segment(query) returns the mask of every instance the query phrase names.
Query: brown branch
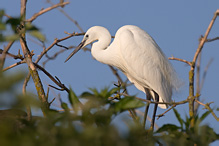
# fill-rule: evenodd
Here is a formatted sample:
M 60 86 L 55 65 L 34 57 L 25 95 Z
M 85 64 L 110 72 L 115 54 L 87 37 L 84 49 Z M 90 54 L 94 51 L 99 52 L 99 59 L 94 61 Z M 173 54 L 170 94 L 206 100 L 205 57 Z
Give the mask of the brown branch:
M 26 63 L 26 62 L 27 61 L 24 60 L 20 61 L 7 67 L 1 70 L 4 72 L 8 70 L 21 64 Z
M 47 48 L 41 52 L 41 53 L 35 62 L 36 63 L 38 63 L 45 54 L 53 47 L 58 43 L 65 40 L 75 36 L 80 36 L 86 34 L 84 33 L 73 33 L 68 36 L 60 39 L 55 39 L 53 43 Z
M 76 25 L 81 32 L 84 32 L 82 28 L 80 26 L 77 21 L 72 18 L 61 8 L 57 8 L 62 14 L 63 12 L 63 16 L 64 15 L 71 21 Z M 49 0 L 46 1 L 52 5 L 55 5 Z
M 190 66 L 192 65 L 192 63 L 186 60 L 178 58 L 176 58 L 172 56 L 172 57 L 167 58 L 170 60 L 175 60 L 186 63 L 187 64 Z
M 203 106 L 210 111 L 214 118 L 218 121 L 219 121 L 219 117 L 216 116 L 216 115 L 210 107 L 210 104 L 213 102 L 205 104 L 197 100 L 194 101 Z
M 214 14 L 214 15 L 208 27 L 204 36 L 200 41 L 199 45 L 195 53 L 191 66 L 191 68 L 189 72 L 189 95 L 187 99 L 189 100 L 189 114 L 191 119 L 191 123 L 190 126 L 193 127 L 194 127 L 195 122 L 194 111 L 194 99 L 195 101 L 194 92 L 194 71 L 196 66 L 196 62 L 199 55 L 202 50 L 203 47 L 206 41 L 211 29 L 212 29 L 212 27 L 216 19 L 219 14 L 219 8 Z
M 219 40 L 219 37 L 216 37 L 212 39 L 207 39 L 206 42 L 210 42 L 214 41 Z
M 208 27 L 204 36 L 201 40 L 199 45 L 195 54 L 192 62 L 194 62 L 195 63 L 199 54 L 201 51 L 206 41 L 211 29 L 212 29 L 212 27 L 216 19 L 219 14 L 219 10 L 217 10 L 214 15 Z
M 158 102 L 145 99 L 140 98 L 135 96 L 135 98 L 144 102 L 148 102 L 154 104 L 162 104 L 175 105 L 173 104 L 178 105 L 188 103 L 188 100 L 187 99 L 182 101 L 176 102 Z M 125 93 L 120 93 L 120 95 L 129 96 L 131 96 Z M 198 96 L 195 96 L 196 99 Z
M 32 78 L 35 85 L 35 86 L 38 96 L 39 99 L 42 104 L 41 108 L 44 115 L 45 117 L 47 112 L 46 112 L 49 108 L 49 104 L 45 96 L 45 94 L 41 80 L 37 71 L 32 61 L 32 57 L 26 42 L 25 31 L 25 27 L 23 27 L 24 31 L 20 30 L 22 31 L 18 32 L 20 35 L 20 42 L 24 56 L 24 60 L 25 60 L 28 66 L 29 70 L 30 73 Z M 21 0 L 21 16 L 22 20 L 21 22 L 21 26 L 22 26 L 26 25 L 23 23 L 25 23 L 24 21 L 26 18 L 26 6 L 27 0 Z
M 49 11 L 58 7 L 63 6 L 69 4 L 69 2 L 62 2 L 64 3 L 59 3 L 45 9 L 43 9 L 37 13 L 34 14 L 31 18 L 26 20 L 26 22 L 31 22 L 35 20 L 36 18 L 45 13 Z
M 46 74 L 53 82 L 61 88 L 60 90 L 63 91 L 64 90 L 68 92 L 69 94 L 70 91 L 65 85 L 61 83 L 61 82 L 56 76 L 55 78 L 47 71 L 42 67 L 36 63 L 34 63 L 35 66 Z M 53 86 L 49 85 L 52 87 L 55 87 Z M 58 91 L 58 88 L 54 88 L 57 89 Z
M 0 54 L 2 54 L 0 60 L 0 72 L 2 70 L 4 65 L 5 59 L 7 53 L 11 47 L 13 45 L 14 41 L 10 41 L 12 42 L 9 42 L 7 46 L 3 49 L 5 50 L 0 50 Z
M 163 113 L 156 116 L 158 117 L 157 120 L 161 117 L 165 116 L 164 115 L 175 107 L 176 107 L 176 104 L 173 104 L 170 108 Z

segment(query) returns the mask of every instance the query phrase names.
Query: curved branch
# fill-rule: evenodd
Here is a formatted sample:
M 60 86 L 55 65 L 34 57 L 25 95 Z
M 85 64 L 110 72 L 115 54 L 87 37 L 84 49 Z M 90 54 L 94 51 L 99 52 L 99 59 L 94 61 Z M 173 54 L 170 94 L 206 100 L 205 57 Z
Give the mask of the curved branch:
M 176 58 L 172 56 L 172 57 L 167 58 L 170 60 L 175 60 L 186 63 L 187 64 L 190 66 L 192 65 L 192 63 L 186 60 L 178 58 Z
M 43 9 L 37 13 L 34 14 L 31 18 L 26 20 L 26 22 L 31 22 L 35 20 L 36 18 L 45 13 L 49 11 L 58 7 L 63 6 L 69 4 L 69 2 L 62 2 L 64 3 L 59 3 L 48 8 L 44 9 Z
M 219 121 L 219 117 L 216 116 L 216 115 L 210 107 L 210 104 L 213 102 L 205 104 L 197 100 L 194 101 L 203 106 L 210 111 L 214 118 L 218 121 Z

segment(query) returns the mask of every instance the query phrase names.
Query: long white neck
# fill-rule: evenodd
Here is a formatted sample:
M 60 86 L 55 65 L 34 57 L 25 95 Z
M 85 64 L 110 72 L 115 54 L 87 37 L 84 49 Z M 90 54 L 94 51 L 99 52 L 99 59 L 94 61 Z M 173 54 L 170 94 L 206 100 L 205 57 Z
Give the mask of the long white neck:
M 112 56 L 110 55 L 111 50 L 109 46 L 109 45 L 111 41 L 111 36 L 109 35 L 103 35 L 99 36 L 99 38 L 97 42 L 93 43 L 91 50 L 91 53 L 94 58 L 98 61 L 105 64 L 111 64 L 112 60 Z

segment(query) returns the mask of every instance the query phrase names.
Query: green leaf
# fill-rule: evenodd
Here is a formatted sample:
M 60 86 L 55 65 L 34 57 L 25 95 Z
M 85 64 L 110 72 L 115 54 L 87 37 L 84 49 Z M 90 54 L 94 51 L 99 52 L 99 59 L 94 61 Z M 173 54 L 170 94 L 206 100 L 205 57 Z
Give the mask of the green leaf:
M 183 120 L 180 116 L 180 115 L 176 109 L 174 107 L 173 109 L 174 113 L 181 126 L 182 129 L 183 127 Z
M 45 41 L 46 40 L 45 36 L 39 31 L 37 30 L 33 30 L 29 32 L 30 35 L 42 41 Z
M 7 41 L 15 41 L 19 39 L 21 37 L 17 34 L 14 34 L 12 35 L 5 36 L 4 40 L 5 39 Z
M 0 30 L 5 30 L 6 29 L 6 25 L 5 24 L 0 22 Z
M 11 25 L 11 27 L 15 33 L 17 28 L 20 24 L 21 20 L 21 18 L 19 17 L 17 18 L 11 18 L 6 21 L 6 25 L 7 24 Z
M 120 88 L 115 87 L 117 88 L 112 88 L 109 92 L 111 95 L 116 93 L 119 89 Z
M 199 118 L 200 122 L 204 120 L 211 112 L 210 111 L 206 111 L 203 115 L 202 113 L 202 116 Z
M 80 96 L 80 97 L 85 98 L 94 97 L 94 95 L 92 93 L 88 92 L 83 92 Z
M 62 101 L 61 106 L 65 111 L 69 111 L 68 105 L 65 103 L 63 102 Z
M 81 103 L 76 95 L 72 89 L 70 87 L 69 100 L 71 105 L 73 109 L 77 112 L 79 107 Z
M 180 129 L 182 128 L 175 125 L 171 124 L 166 124 L 164 125 L 157 130 L 156 133 L 167 132 L 173 132 L 179 129 Z
M 25 26 L 26 30 L 29 31 L 39 31 L 39 29 L 35 26 L 30 23 L 26 23 Z
M 130 97 L 129 96 L 122 98 L 122 99 L 115 103 L 115 111 L 117 112 L 125 110 L 137 108 L 141 107 L 145 105 L 142 101 L 139 100 L 134 97 Z

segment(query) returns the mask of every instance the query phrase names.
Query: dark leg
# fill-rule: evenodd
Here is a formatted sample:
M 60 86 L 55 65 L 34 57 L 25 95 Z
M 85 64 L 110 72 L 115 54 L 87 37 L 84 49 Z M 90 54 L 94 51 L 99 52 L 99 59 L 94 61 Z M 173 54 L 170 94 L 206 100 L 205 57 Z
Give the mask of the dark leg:
M 152 120 L 150 130 L 151 128 L 153 132 L 154 129 L 154 126 L 156 114 L 158 104 L 156 103 L 154 107 L 154 110 Z M 155 101 L 158 102 L 159 102 L 159 95 L 154 91 L 153 90 L 155 97 Z
M 150 103 L 148 102 L 147 102 L 144 115 L 143 125 L 144 129 L 146 125 L 146 121 L 148 113 Z M 149 90 L 150 89 L 145 89 L 146 94 L 146 98 L 147 100 L 151 100 L 152 96 Z

